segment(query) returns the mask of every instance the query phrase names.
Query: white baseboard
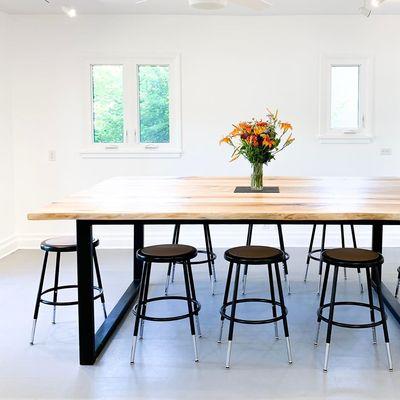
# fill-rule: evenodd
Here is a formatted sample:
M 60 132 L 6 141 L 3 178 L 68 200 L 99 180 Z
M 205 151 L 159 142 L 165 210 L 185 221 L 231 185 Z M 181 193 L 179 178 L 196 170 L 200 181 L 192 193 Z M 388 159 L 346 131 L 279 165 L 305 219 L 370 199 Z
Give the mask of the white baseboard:
M 0 242 L 0 259 L 12 253 L 18 249 L 18 241 L 17 236 L 13 235 L 1 241 Z
M 217 226 L 211 225 L 211 232 L 212 240 L 214 248 L 226 248 L 245 244 L 247 227 L 242 225 L 221 225 Z M 116 249 L 127 249 L 133 246 L 133 228 L 109 228 L 102 226 L 95 229 L 94 234 L 100 239 L 101 248 Z M 283 226 L 284 239 L 286 247 L 308 247 L 311 233 L 311 226 L 288 226 Z M 145 244 L 170 243 L 172 238 L 173 226 L 145 226 Z M 254 227 L 253 236 L 253 244 L 260 244 L 278 246 L 279 242 L 276 227 L 271 225 L 260 225 Z M 180 243 L 192 244 L 197 247 L 204 247 L 204 237 L 202 225 L 181 226 Z M 38 249 L 41 241 L 47 238 L 55 236 L 63 236 L 58 233 L 36 233 L 32 234 L 23 234 L 14 239 L 20 249 Z M 400 227 L 388 226 L 384 230 L 384 247 L 400 247 Z M 371 247 L 371 228 L 367 226 L 356 226 L 357 243 L 359 247 Z M 333 226 L 327 228 L 327 247 L 340 246 L 340 232 L 339 227 Z M 321 239 L 321 229 L 317 229 L 314 245 L 318 246 Z M 352 245 L 349 230 L 346 228 L 346 244 Z M 15 246 L 12 241 L 7 246 Z M 64 232 L 70 235 L 75 232 Z M 0 242 L 0 255 L 2 247 Z

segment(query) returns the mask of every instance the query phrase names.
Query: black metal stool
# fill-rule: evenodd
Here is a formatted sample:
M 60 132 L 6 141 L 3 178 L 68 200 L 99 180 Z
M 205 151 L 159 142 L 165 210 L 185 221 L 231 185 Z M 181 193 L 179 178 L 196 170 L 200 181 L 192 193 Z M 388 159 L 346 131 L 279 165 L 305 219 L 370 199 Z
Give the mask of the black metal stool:
M 211 294 L 214 295 L 214 288 L 216 280 L 215 264 L 214 262 L 217 257 L 213 250 L 209 225 L 208 223 L 203 223 L 204 234 L 206 250 L 197 250 L 197 254 L 205 254 L 206 258 L 202 260 L 194 261 L 191 262 L 191 265 L 208 264 L 208 269 L 210 280 L 211 290 Z M 168 290 L 171 281 L 173 284 L 175 277 L 175 267 L 176 263 L 170 263 L 167 274 L 165 288 L 165 295 L 168 295 Z M 172 244 L 179 244 L 179 238 L 180 234 L 181 224 L 175 224 Z
M 280 250 L 275 248 L 263 246 L 244 246 L 229 249 L 225 253 L 225 259 L 230 262 L 229 266 L 223 302 L 220 312 L 221 316 L 221 323 L 220 334 L 218 342 L 221 343 L 222 338 L 224 319 L 230 320 L 228 339 L 228 346 L 226 364 L 226 368 L 230 367 L 232 345 L 234 326 L 234 322 L 245 324 L 265 324 L 274 323 L 276 338 L 278 338 L 277 326 L 277 322 L 282 319 L 285 333 L 289 364 L 292 364 L 292 358 L 287 319 L 287 310 L 285 306 L 279 267 L 278 263 L 283 263 L 285 258 L 284 253 Z M 271 299 L 261 298 L 252 298 L 238 299 L 238 289 L 240 277 L 240 271 L 241 265 L 267 265 L 268 269 Z M 251 303 L 252 302 L 271 304 L 272 310 L 273 318 L 256 320 L 240 319 L 236 317 L 236 308 L 239 303 Z M 236 268 L 232 301 L 228 301 L 234 263 L 236 263 Z M 279 300 L 275 300 L 275 291 L 272 268 L 272 264 L 274 264 Z M 277 312 L 277 306 L 282 311 L 280 316 Z M 230 315 L 227 312 L 227 307 L 231 307 Z
M 328 326 L 326 340 L 326 345 L 324 367 L 324 372 L 326 372 L 328 367 L 329 353 L 333 325 L 346 328 L 372 328 L 373 338 L 373 343 L 376 344 L 376 334 L 375 327 L 382 324 L 387 352 L 389 370 L 392 371 L 393 369 L 386 318 L 381 289 L 381 269 L 384 259 L 382 255 L 371 250 L 348 248 L 336 248 L 338 249 L 325 250 L 322 254 L 322 259 L 326 266 L 320 301 L 320 306 L 317 313 L 318 317 L 317 322 L 317 332 L 315 341 L 315 345 L 318 345 L 319 336 L 321 321 L 327 322 Z M 366 274 L 369 303 L 365 303 L 349 301 L 336 301 L 336 293 L 339 268 L 345 268 L 364 269 Z M 371 323 L 355 324 L 340 322 L 334 320 L 334 311 L 336 306 L 344 306 L 365 307 L 370 310 Z M 329 303 L 324 303 L 330 270 L 330 266 L 334 266 L 334 273 L 331 294 L 331 299 Z M 371 273 L 374 274 L 379 306 L 375 306 L 373 302 L 372 285 Z M 381 320 L 375 321 L 375 309 L 381 314 Z M 329 307 L 329 317 L 323 316 L 323 310 Z
M 280 248 L 283 252 L 285 256 L 283 261 L 284 279 L 287 285 L 287 291 L 289 296 L 291 294 L 291 290 L 289 278 L 288 271 L 287 261 L 289 260 L 290 256 L 285 250 L 284 237 L 283 238 L 282 225 L 277 223 L 278 236 L 279 238 Z M 246 294 L 246 289 L 248 270 L 248 265 L 245 265 L 244 271 L 242 279 L 242 295 Z M 248 225 L 248 231 L 247 235 L 246 246 L 250 246 L 252 241 L 253 231 L 254 224 L 252 223 Z
M 398 298 L 398 294 L 400 286 L 400 268 L 399 266 L 397 270 L 398 274 L 398 278 L 396 287 L 395 292 L 395 297 Z
M 143 337 L 144 320 L 159 322 L 166 322 L 179 320 L 188 318 L 190 323 L 190 328 L 193 340 L 195 359 L 196 363 L 198 360 L 198 354 L 194 318 L 195 315 L 200 337 L 200 329 L 198 315 L 201 306 L 196 297 L 191 265 L 190 261 L 197 256 L 197 250 L 191 246 L 176 244 L 166 244 L 146 247 L 137 251 L 137 258 L 144 261 L 143 272 L 140 287 L 138 302 L 132 310 L 135 315 L 135 319 L 133 339 L 131 351 L 131 363 L 134 363 L 135 353 L 140 323 L 140 337 Z M 167 296 L 148 298 L 148 295 L 152 263 L 177 263 L 182 265 L 184 277 L 186 293 L 186 297 L 182 296 Z M 146 307 L 148 303 L 167 300 L 175 300 L 187 302 L 188 310 L 187 314 L 170 317 L 156 317 L 146 315 Z
M 34 312 L 33 323 L 30 343 L 33 345 L 40 303 L 53 306 L 53 324 L 55 324 L 56 308 L 58 306 L 69 306 L 78 305 L 78 301 L 71 301 L 63 302 L 57 301 L 58 295 L 58 291 L 68 289 L 77 289 L 78 285 L 59 285 L 59 276 L 61 253 L 72 252 L 76 252 L 77 250 L 76 238 L 71 236 L 59 237 L 46 240 L 41 243 L 41 248 L 45 253 L 38 291 Z M 97 293 L 92 297 L 95 300 L 100 298 L 103 307 L 104 317 L 107 318 L 102 282 L 100 272 L 96 250 L 95 248 L 99 245 L 99 239 L 93 239 L 93 254 L 94 266 L 98 284 L 99 285 L 92 288 Z M 54 287 L 44 290 L 43 287 L 45 276 L 49 252 L 56 253 L 56 262 Z M 44 299 L 43 296 L 48 293 L 53 293 L 53 301 Z
M 326 233 L 327 225 L 325 224 L 322 225 L 322 234 L 321 247 L 318 249 L 313 249 L 315 233 L 318 226 L 314 223 L 312 231 L 309 247 L 306 264 L 306 269 L 305 273 L 304 282 L 306 282 L 308 274 L 309 266 L 311 260 L 319 261 L 319 282 L 318 286 L 317 295 L 319 295 L 321 287 L 322 279 L 322 268 L 323 264 L 321 254 L 326 249 L 325 246 Z M 357 243 L 355 233 L 354 225 L 350 223 L 350 228 L 352 239 L 353 248 L 357 248 Z M 342 223 L 340 226 L 342 248 L 346 247 L 345 241 L 344 226 Z M 363 293 L 364 291 L 363 285 L 361 279 L 361 273 L 360 269 L 357 269 L 360 288 L 360 292 Z M 347 281 L 347 271 L 344 267 L 344 277 Z

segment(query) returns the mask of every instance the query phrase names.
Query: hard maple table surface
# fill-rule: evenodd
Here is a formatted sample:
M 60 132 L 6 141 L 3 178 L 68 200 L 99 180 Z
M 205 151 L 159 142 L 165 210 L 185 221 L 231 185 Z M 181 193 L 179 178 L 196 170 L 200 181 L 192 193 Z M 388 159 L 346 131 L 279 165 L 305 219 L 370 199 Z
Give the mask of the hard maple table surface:
M 278 186 L 281 193 L 234 193 L 235 186 L 248 186 L 250 178 L 206 177 L 189 177 L 185 178 L 167 177 L 119 177 L 107 180 L 62 200 L 54 202 L 42 209 L 29 214 L 28 218 L 32 220 L 88 219 L 95 220 L 137 220 L 188 219 L 192 220 L 213 219 L 244 220 L 243 219 L 296 221 L 301 220 L 369 220 L 400 221 L 400 178 L 309 178 L 269 177 L 264 179 L 264 186 Z
M 323 177 L 307 178 L 283 177 L 265 177 L 264 186 L 279 187 L 279 193 L 234 193 L 236 186 L 249 186 L 249 178 L 213 177 L 117 177 L 100 183 L 88 189 L 51 204 L 28 215 L 29 220 L 76 220 L 77 249 L 78 300 L 80 364 L 93 365 L 126 313 L 130 311 L 138 293 L 142 274 L 142 262 L 133 257 L 133 277 L 127 289 L 99 329 L 95 332 L 93 296 L 93 263 L 92 228 L 96 225 L 132 225 L 134 232 L 133 249 L 134 253 L 144 245 L 144 225 L 152 224 L 199 223 L 228 224 L 265 223 L 288 224 L 315 224 L 319 223 L 336 224 L 352 223 L 372 226 L 371 249 L 382 253 L 383 225 L 400 225 L 400 178 L 344 178 Z M 383 295 L 386 305 L 400 323 L 400 304 L 389 289 L 382 284 Z

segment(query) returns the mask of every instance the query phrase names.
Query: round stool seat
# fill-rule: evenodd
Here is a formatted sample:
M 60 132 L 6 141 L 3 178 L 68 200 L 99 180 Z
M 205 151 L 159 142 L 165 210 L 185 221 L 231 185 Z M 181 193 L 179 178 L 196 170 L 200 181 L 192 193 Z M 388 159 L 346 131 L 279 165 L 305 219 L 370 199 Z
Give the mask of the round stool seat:
M 196 248 L 187 245 L 177 244 L 164 244 L 160 245 L 149 246 L 144 248 L 137 251 L 137 257 L 143 261 L 154 262 L 180 262 L 192 259 L 197 256 L 197 252 Z
M 255 265 L 260 264 L 266 264 L 278 262 L 282 262 L 285 256 L 284 252 L 279 249 L 271 247 L 263 246 L 242 246 L 229 249 L 225 252 L 225 258 L 227 261 L 240 263 L 243 264 Z
M 322 258 L 325 263 L 330 263 L 336 265 L 342 265 L 348 267 L 356 267 L 369 266 L 370 263 L 377 264 L 383 263 L 383 256 L 380 254 L 371 250 L 356 248 L 338 248 L 334 249 L 325 250 L 322 254 Z
M 40 246 L 42 250 L 50 252 L 77 252 L 77 247 L 76 238 L 73 236 L 65 236 L 61 237 L 51 238 L 42 242 Z M 93 238 L 93 246 L 96 247 L 99 245 L 99 239 Z

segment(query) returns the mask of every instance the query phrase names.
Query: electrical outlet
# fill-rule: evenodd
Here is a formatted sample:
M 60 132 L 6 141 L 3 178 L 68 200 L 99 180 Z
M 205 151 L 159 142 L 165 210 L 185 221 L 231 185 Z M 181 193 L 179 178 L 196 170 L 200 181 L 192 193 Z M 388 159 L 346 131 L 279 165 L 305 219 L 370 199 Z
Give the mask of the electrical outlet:
M 391 156 L 392 154 L 392 149 L 390 148 L 381 148 L 380 153 L 381 156 Z
M 51 162 L 55 162 L 56 160 L 56 151 L 54 150 L 49 150 L 48 156 L 48 160 Z

